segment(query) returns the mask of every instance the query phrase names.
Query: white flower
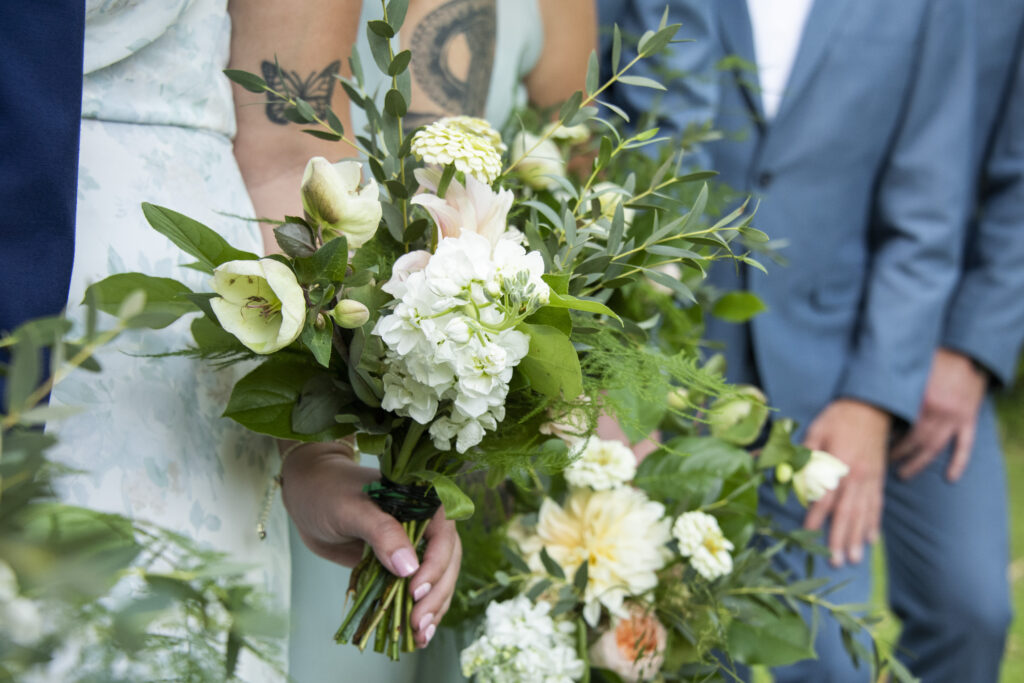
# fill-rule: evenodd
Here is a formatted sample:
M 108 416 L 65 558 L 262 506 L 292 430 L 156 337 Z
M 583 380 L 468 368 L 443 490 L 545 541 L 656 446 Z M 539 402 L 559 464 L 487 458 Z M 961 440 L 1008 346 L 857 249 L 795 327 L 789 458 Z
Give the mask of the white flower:
M 580 456 L 565 471 L 565 478 L 572 485 L 578 487 L 589 487 L 595 490 L 604 490 L 614 488 L 632 480 L 636 473 L 636 458 L 631 449 L 619 441 L 603 440 L 596 436 L 591 436 L 580 449 Z
M 475 678 L 479 683 L 571 683 L 584 677 L 585 665 L 576 652 L 574 623 L 564 621 L 556 621 L 550 615 L 551 606 L 547 603 L 532 604 L 526 597 L 521 595 L 508 601 L 489 603 L 479 638 L 462 651 L 460 660 L 463 676 Z
M 362 165 L 354 161 L 343 161 L 333 165 L 323 157 L 313 157 L 307 164 L 302 180 L 301 191 L 304 209 L 312 221 L 323 228 L 326 239 L 343 233 L 351 250 L 357 248 L 373 237 L 380 223 L 382 212 L 378 186 L 372 177 L 361 190 L 359 186 L 362 178 Z
M 565 162 L 560 151 L 555 143 L 549 139 L 542 140 L 537 136 L 521 130 L 512 141 L 511 158 L 519 161 L 514 170 L 526 184 L 535 189 L 553 189 L 558 187 L 557 181 L 549 176 L 565 176 L 566 171 Z
M 651 610 L 636 604 L 631 604 L 627 617 L 614 617 L 609 628 L 594 642 L 589 651 L 591 665 L 614 672 L 626 683 L 635 683 L 642 680 L 651 680 L 657 677 L 663 664 L 667 640 L 667 631 Z
M 803 505 L 819 500 L 830 491 L 835 490 L 838 486 L 841 479 L 849 473 L 849 467 L 839 459 L 826 452 L 816 450 L 811 452 L 810 458 L 804 467 L 793 475 L 793 487 L 796 494 Z
M 732 572 L 733 563 L 730 552 L 734 547 L 732 543 L 724 537 L 717 521 L 712 515 L 698 511 L 686 512 L 678 518 L 672 528 L 672 533 L 678 542 L 680 554 L 689 559 L 690 563 L 699 574 L 709 581 Z
M 544 128 L 542 135 L 550 134 L 550 138 L 554 140 L 572 145 L 581 144 L 587 141 L 590 137 L 590 131 L 586 124 L 582 123 L 572 126 L 565 126 L 557 122 L 552 122 Z
M 366 305 L 358 301 L 350 299 L 340 300 L 331 312 L 331 316 L 340 327 L 348 329 L 354 329 L 360 327 L 369 320 L 370 313 Z
M 643 492 L 628 486 L 604 491 L 571 489 L 564 508 L 550 499 L 543 500 L 535 529 L 513 531 L 509 533 L 518 543 L 532 571 L 544 574 L 540 553 L 543 548 L 570 578 L 584 561 L 588 561 L 588 581 L 584 598 L 584 617 L 591 626 L 598 624 L 602 605 L 613 614 L 625 616 L 622 604 L 626 597 L 643 595 L 657 586 L 657 571 L 664 567 L 669 556 L 665 546 L 670 540 L 670 520 L 664 519 L 664 505 L 649 500 Z
M 456 116 L 443 118 L 427 126 L 414 135 L 411 145 L 411 151 L 427 164 L 439 166 L 454 164 L 457 170 L 488 184 L 492 183 L 501 171 L 501 156 L 505 149 L 498 133 L 483 119 L 466 116 Z
M 502 189 L 497 192 L 471 175 L 467 175 L 465 187 L 455 179 L 450 182 L 443 199 L 435 194 L 441 176 L 436 170 L 416 169 L 414 173 L 421 186 L 431 192 L 416 195 L 410 202 L 424 207 L 431 215 L 442 237 L 458 237 L 465 232 L 473 232 L 486 237 L 492 246 L 507 232 L 506 219 L 514 198 L 512 191 Z
M 615 183 L 604 181 L 593 186 L 590 196 L 598 199 L 602 216 L 610 221 L 614 218 L 617 207 L 623 203 L 624 197 L 630 198 L 625 189 Z M 636 213 L 635 209 L 623 206 L 624 227 L 629 227 L 632 223 Z
M 275 259 L 230 261 L 215 268 L 211 288 L 220 296 L 211 299 L 210 304 L 222 327 L 239 339 L 242 344 L 258 354 L 270 354 L 287 346 L 297 339 L 303 329 L 306 313 L 305 296 L 290 268 Z
M 454 439 L 456 451 L 463 452 L 478 444 L 504 417 L 504 404 L 514 369 L 529 351 L 529 337 L 513 328 L 516 323 L 549 300 L 549 286 L 542 280 L 544 259 L 510 240 L 499 239 L 494 246 L 484 235 L 465 231 L 458 237 L 444 237 L 433 256 L 418 251 L 397 260 L 391 279 L 383 288 L 398 299 L 392 312 L 380 318 L 372 330 L 385 344 L 388 369 L 384 377 L 384 408 L 426 424 L 436 447 L 447 451 Z
M 43 621 L 38 605 L 33 601 L 19 595 L 17 578 L 10 566 L 0 560 L 0 634 L 20 645 L 31 646 L 43 636 Z

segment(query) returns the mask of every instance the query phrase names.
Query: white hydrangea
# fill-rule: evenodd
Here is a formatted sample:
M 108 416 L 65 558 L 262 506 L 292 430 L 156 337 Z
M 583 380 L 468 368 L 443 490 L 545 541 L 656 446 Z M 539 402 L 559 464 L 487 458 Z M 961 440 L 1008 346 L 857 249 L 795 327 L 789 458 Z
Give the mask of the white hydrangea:
M 501 172 L 501 156 L 506 150 L 498 132 L 484 119 L 466 116 L 440 118 L 416 133 L 411 144 L 411 151 L 427 164 L 439 166 L 454 164 L 456 169 L 489 185 Z
M 578 656 L 575 645 L 575 625 L 571 622 L 554 620 L 550 615 L 551 606 L 547 603 L 534 604 L 523 595 L 510 600 L 488 604 L 481 636 L 462 651 L 460 658 L 463 676 L 475 678 L 478 683 L 573 683 L 584 676 L 585 664 Z
M 6 639 L 23 646 L 31 646 L 43 636 L 43 620 L 38 605 L 33 600 L 20 596 L 16 577 L 9 565 L 0 560 L 0 638 Z
M 691 511 L 680 516 L 673 525 L 672 533 L 678 542 L 680 554 L 689 559 L 691 566 L 702 576 L 709 581 L 732 572 L 733 565 L 730 553 L 734 548 L 733 544 L 724 536 L 715 517 L 702 511 Z
M 619 441 L 603 440 L 596 436 L 592 436 L 579 448 L 579 457 L 565 469 L 566 480 L 572 485 L 578 487 L 588 487 L 595 490 L 606 490 L 617 487 L 632 480 L 636 473 L 636 459 L 631 449 Z
M 465 233 L 457 238 L 443 238 L 436 251 L 423 265 L 421 260 L 382 287 L 398 300 L 393 311 L 379 320 L 373 330 L 386 344 L 388 369 L 383 378 L 384 390 L 383 408 L 430 425 L 429 431 L 437 448 L 448 450 L 453 439 L 457 450 L 462 453 L 479 443 L 504 417 L 504 403 L 514 368 L 529 352 L 529 337 L 513 328 L 518 321 L 548 301 L 550 289 L 542 279 L 544 261 L 538 252 L 529 252 L 511 240 L 499 240 L 493 247 L 488 239 L 475 233 Z

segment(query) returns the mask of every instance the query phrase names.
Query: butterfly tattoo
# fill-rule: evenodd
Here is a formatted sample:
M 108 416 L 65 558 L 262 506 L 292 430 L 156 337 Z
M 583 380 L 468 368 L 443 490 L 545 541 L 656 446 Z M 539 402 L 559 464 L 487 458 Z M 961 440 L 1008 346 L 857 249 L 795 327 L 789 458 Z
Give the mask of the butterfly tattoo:
M 282 69 L 275 62 L 263 61 L 261 67 L 264 79 L 272 89 L 304 100 L 309 103 L 320 117 L 324 117 L 331 101 L 336 80 L 341 68 L 341 60 L 336 60 L 318 73 L 314 71 L 305 79 L 296 71 L 287 71 Z M 277 124 L 286 125 L 291 120 L 284 114 L 289 105 L 285 101 L 272 95 L 270 100 L 266 105 L 266 113 L 269 120 Z

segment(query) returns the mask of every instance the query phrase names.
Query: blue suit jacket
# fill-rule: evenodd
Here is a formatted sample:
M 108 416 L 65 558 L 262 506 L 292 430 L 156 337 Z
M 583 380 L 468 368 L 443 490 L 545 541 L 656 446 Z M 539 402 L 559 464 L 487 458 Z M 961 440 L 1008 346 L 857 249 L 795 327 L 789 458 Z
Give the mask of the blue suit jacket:
M 916 416 L 949 296 L 957 278 L 963 230 L 969 200 L 974 60 L 971 0 L 830 0 L 814 3 L 780 109 L 770 125 L 764 122 L 754 73 L 727 73 L 723 79 L 717 122 L 728 138 L 709 146 L 713 166 L 727 183 L 761 199 L 753 224 L 787 245 L 781 252 L 789 265 L 768 264 L 768 276 L 748 268 L 745 283 L 765 301 L 769 311 L 753 319 L 748 336 L 744 327 L 711 320 L 709 336 L 727 341 L 731 377 L 736 381 L 758 377 L 780 412 L 806 423 L 838 396 L 862 399 L 909 421 Z M 750 22 L 744 0 L 717 0 L 718 26 L 725 51 L 754 61 Z M 743 284 L 730 263 L 712 270 L 713 282 L 729 289 Z
M 1013 382 L 1024 334 L 1024 161 L 1024 54 L 1024 4 L 1017 0 L 988 0 L 985 12 L 979 12 L 979 61 L 975 140 L 977 161 L 980 173 L 978 214 L 969 231 L 963 273 L 949 308 L 943 345 L 964 352 L 986 367 L 995 378 L 1005 385 Z
M 60 313 L 66 302 L 73 256 L 84 29 L 84 2 L 76 0 L 46 2 L 0 2 L 0 62 L 4 69 L 0 82 L 0 220 L 0 332 L 9 332 L 27 319 Z M 4 380 L 0 376 L 0 397 Z
M 671 50 L 658 58 L 642 60 L 629 70 L 628 75 L 652 77 L 669 87 L 666 92 L 615 83 L 609 90 L 606 97 L 629 114 L 632 122 L 649 113 L 660 114 L 658 121 L 662 135 L 677 136 L 690 124 L 702 124 L 712 120 L 717 102 L 718 85 L 715 67 L 719 51 L 713 36 L 712 0 L 598 0 L 599 24 L 601 28 L 601 63 L 603 80 L 610 75 L 610 59 L 613 25 L 618 24 L 623 36 L 620 69 L 636 57 L 637 40 L 646 30 L 657 30 L 667 5 L 669 10 L 666 24 L 683 24 L 675 39 L 693 41 L 671 46 Z M 699 149 L 693 163 L 706 167 L 707 159 Z

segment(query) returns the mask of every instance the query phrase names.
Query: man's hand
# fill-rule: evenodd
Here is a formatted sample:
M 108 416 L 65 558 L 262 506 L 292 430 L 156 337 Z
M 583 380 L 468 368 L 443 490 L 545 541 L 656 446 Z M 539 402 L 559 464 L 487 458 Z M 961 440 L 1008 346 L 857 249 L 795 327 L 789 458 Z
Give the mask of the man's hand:
M 304 444 L 284 459 L 282 492 L 285 505 L 303 541 L 314 553 L 344 566 L 354 566 L 362 557 L 364 543 L 368 543 L 384 567 L 396 576 L 410 577 L 409 587 L 416 602 L 412 614 L 416 644 L 425 648 L 450 605 L 461 562 L 461 544 L 453 521 L 446 520 L 443 507 L 437 512 L 425 531 L 426 547 L 421 566 L 409 539 L 398 521 L 381 510 L 363 491 L 363 485 L 381 478 L 378 470 L 358 466 L 345 453 L 347 444 Z
M 952 440 L 956 444 L 946 474 L 949 481 L 956 482 L 962 475 L 968 464 L 975 439 L 977 416 L 987 388 L 988 377 L 970 358 L 951 350 L 939 349 L 935 355 L 920 413 L 910 433 L 898 443 L 892 454 L 893 460 L 903 461 L 898 474 L 905 479 L 914 477 L 929 465 Z
M 846 463 L 851 470 L 840 482 L 839 487 L 812 505 L 805 518 L 805 528 L 819 530 L 826 519 L 831 514 L 831 529 L 828 540 L 833 566 L 842 566 L 847 558 L 854 563 L 862 561 L 864 542 L 873 543 L 878 537 L 882 510 L 887 443 L 891 422 L 890 415 L 873 406 L 851 399 L 836 399 L 810 424 L 804 445 L 813 450 L 824 450 Z

